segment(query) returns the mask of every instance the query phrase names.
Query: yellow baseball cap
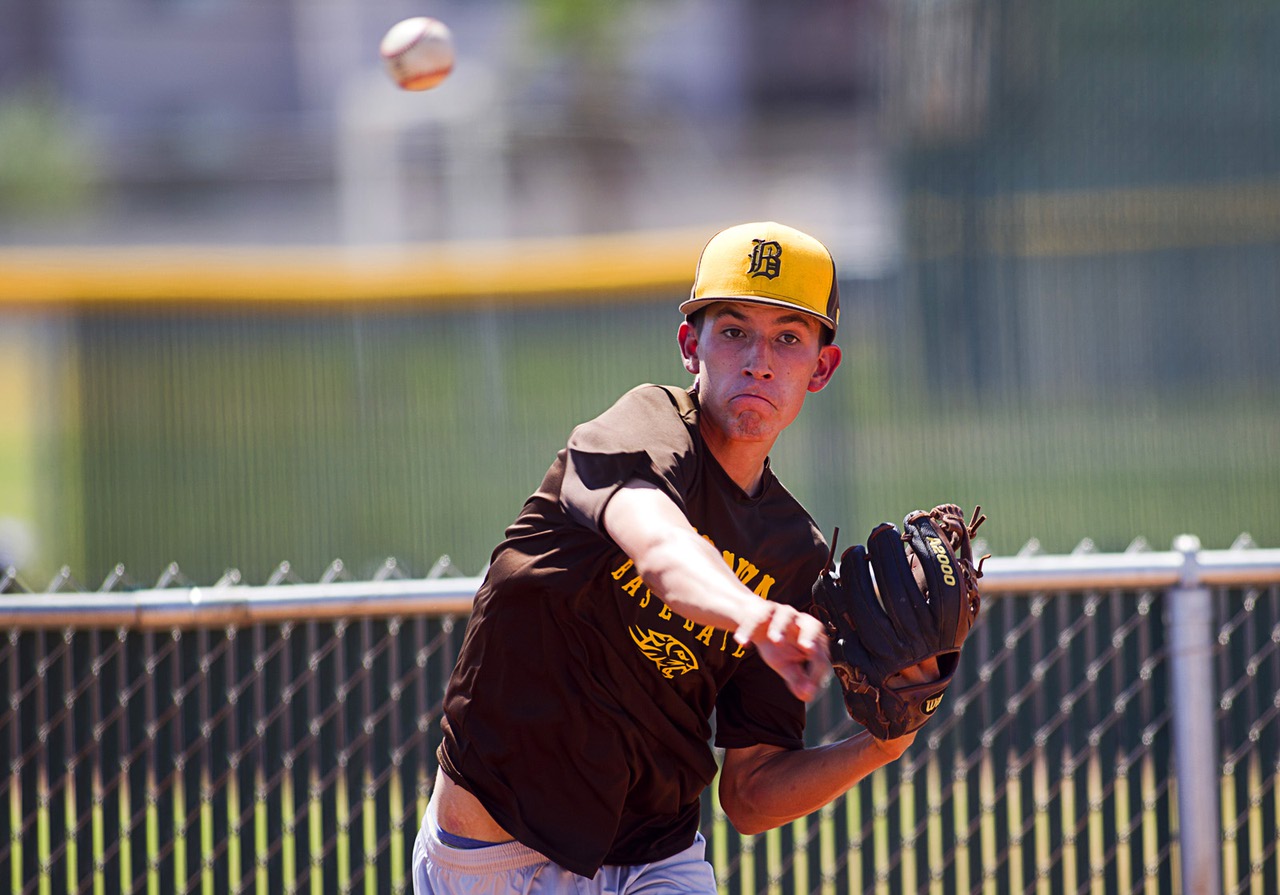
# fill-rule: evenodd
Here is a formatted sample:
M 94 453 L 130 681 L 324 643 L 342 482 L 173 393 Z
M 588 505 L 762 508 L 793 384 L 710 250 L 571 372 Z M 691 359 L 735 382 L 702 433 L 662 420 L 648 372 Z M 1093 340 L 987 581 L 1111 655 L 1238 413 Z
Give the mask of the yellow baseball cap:
M 816 317 L 834 333 L 839 321 L 839 294 L 834 262 L 828 249 L 815 238 L 793 228 L 774 222 L 759 222 L 734 226 L 718 232 L 705 246 L 699 260 L 690 297 L 680 305 L 680 311 L 687 315 L 718 301 L 737 301 L 793 308 Z

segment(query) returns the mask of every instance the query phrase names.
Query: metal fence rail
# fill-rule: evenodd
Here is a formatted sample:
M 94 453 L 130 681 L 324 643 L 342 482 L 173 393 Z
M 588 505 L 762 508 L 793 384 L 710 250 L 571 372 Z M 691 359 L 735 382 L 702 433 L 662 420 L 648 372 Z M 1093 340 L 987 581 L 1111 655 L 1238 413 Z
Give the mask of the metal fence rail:
M 471 577 L 291 583 L 285 567 L 264 586 L 245 586 L 232 575 L 215 586 L 119 590 L 120 575 L 90 594 L 62 575 L 39 593 L 28 593 L 12 572 L 0 574 L 0 672 L 10 695 L 0 717 L 0 874 L 15 892 L 405 892 L 409 851 L 434 773 L 440 702 L 478 579 Z M 984 608 L 945 706 L 906 755 L 812 817 L 760 836 L 738 836 L 708 794 L 703 816 L 712 858 L 725 892 L 1185 892 L 1274 893 L 1280 880 L 1280 550 L 1207 551 L 1182 538 L 1172 551 L 1004 557 L 987 562 Z M 811 708 L 808 736 L 813 744 L 845 736 L 853 727 L 831 687 Z

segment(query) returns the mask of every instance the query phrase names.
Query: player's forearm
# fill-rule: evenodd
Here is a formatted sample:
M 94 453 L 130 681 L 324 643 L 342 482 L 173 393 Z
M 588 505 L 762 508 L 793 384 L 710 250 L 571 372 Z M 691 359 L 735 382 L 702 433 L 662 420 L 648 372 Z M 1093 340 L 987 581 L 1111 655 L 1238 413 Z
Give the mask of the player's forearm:
M 716 549 L 696 532 L 670 498 L 650 485 L 639 483 L 619 490 L 605 510 L 604 524 L 610 535 L 632 560 L 645 585 L 675 612 L 694 622 L 736 632 L 742 625 L 758 625 L 770 615 L 770 608 L 766 602 L 750 592 L 735 576 Z
M 746 624 L 768 616 L 768 607 L 762 599 L 751 593 L 733 574 L 717 551 L 694 531 L 669 528 L 656 537 L 635 558 L 637 572 L 644 578 L 646 585 L 676 613 L 695 622 L 733 631 Z
M 825 746 L 794 750 L 760 747 L 744 750 L 731 750 L 727 753 L 720 788 L 721 805 L 736 829 L 743 834 L 755 834 L 775 828 L 818 810 L 862 781 L 867 775 L 899 758 L 914 739 L 914 734 L 891 741 L 878 740 L 863 731 L 853 737 Z

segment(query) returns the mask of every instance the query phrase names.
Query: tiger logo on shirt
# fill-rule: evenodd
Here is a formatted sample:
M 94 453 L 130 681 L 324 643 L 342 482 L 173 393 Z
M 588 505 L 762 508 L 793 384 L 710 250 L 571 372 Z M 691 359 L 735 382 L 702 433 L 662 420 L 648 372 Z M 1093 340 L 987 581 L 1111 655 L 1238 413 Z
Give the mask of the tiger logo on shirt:
M 670 680 L 677 675 L 696 670 L 699 666 L 697 659 L 691 650 L 675 637 L 652 630 L 645 631 L 637 626 L 630 629 L 631 637 L 645 657 L 654 662 L 664 677 Z

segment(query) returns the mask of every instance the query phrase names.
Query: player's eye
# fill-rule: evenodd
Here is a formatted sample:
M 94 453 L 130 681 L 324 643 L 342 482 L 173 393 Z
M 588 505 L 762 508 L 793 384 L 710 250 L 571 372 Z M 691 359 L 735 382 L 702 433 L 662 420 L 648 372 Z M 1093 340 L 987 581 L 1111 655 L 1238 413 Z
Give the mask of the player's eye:
M 782 334 L 779 338 L 779 340 L 788 345 L 795 345 L 800 343 L 801 341 L 800 337 L 794 333 L 788 332 Z
M 721 330 L 722 335 L 728 338 L 734 339 L 739 338 L 743 335 L 743 330 L 735 326 L 728 326 Z

